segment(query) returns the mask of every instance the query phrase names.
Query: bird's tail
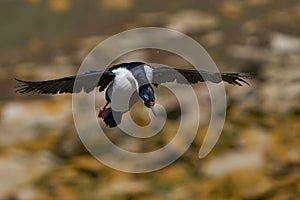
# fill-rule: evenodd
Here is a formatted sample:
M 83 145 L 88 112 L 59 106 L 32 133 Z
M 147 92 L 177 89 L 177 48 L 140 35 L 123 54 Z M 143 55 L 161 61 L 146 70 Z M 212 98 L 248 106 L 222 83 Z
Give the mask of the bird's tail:
M 111 111 L 104 119 L 104 124 L 105 122 L 106 126 L 111 127 L 109 128 L 116 127 L 119 123 L 120 125 L 121 121 L 123 113 L 119 112 Z

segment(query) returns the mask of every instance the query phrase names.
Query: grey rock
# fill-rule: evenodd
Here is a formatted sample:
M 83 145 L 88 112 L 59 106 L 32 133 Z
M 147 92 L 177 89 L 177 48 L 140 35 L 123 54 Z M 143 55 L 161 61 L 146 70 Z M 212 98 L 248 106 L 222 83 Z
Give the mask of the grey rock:
M 295 53 L 300 51 L 300 38 L 298 37 L 287 34 L 279 33 L 272 33 L 270 36 L 270 43 L 272 51 L 278 54 L 286 54 Z
M 169 28 L 185 33 L 195 33 L 199 32 L 208 31 L 217 28 L 219 25 L 219 21 L 217 17 L 212 14 L 206 12 L 193 10 L 184 10 L 175 14 L 168 19 L 169 23 L 167 24 L 167 28 Z

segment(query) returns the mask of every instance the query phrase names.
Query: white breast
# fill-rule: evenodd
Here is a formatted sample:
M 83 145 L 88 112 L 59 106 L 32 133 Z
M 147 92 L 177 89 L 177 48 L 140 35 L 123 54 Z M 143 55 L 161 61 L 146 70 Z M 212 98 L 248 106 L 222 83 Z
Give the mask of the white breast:
M 114 81 L 112 85 L 113 86 L 109 88 L 111 91 L 110 100 L 111 98 L 111 107 L 114 111 L 121 112 L 127 112 L 130 108 L 129 104 L 131 96 L 133 95 L 135 91 L 138 91 L 138 84 L 131 72 L 124 68 L 119 68 L 117 69 L 112 71 L 115 75 Z

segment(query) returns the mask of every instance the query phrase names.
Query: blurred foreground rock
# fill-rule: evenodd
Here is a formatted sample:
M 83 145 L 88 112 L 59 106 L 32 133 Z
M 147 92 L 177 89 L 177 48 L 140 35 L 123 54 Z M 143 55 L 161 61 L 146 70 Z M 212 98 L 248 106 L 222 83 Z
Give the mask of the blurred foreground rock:
M 0 199 L 7 199 L 11 196 L 19 196 L 18 200 L 19 199 L 23 200 L 28 199 L 38 199 L 40 194 L 38 190 L 32 188 L 32 183 L 38 181 L 56 168 L 58 159 L 51 153 L 46 151 L 35 152 L 35 153 L 26 152 L 18 150 L 13 150 L 15 151 L 8 152 L 1 155 L 0 164 L 0 175 L 1 177 L 0 182 L 1 186 L 0 191 Z
M 71 103 L 69 98 L 65 98 L 61 97 L 63 98 L 59 100 L 49 100 L 45 101 L 39 100 L 23 102 L 11 102 L 7 104 L 2 108 L 0 134 L 0 146 L 5 147 L 18 144 L 33 143 L 31 142 L 37 141 L 42 142 L 43 138 L 47 138 L 45 145 L 51 146 L 55 140 L 59 135 L 63 134 L 63 131 L 58 131 L 66 128 L 70 119 L 72 115 L 71 110 Z

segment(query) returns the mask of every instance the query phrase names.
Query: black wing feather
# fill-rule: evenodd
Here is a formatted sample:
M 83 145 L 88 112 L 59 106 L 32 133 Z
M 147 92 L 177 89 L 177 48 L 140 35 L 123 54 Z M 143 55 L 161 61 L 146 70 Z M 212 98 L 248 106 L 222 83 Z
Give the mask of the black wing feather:
M 34 82 L 15 79 L 22 84 L 16 86 L 16 92 L 23 93 L 30 93 L 30 92 L 42 94 L 47 94 L 78 93 L 82 91 L 82 90 L 87 93 L 92 91 L 96 87 L 100 86 L 100 91 L 103 91 L 114 78 L 115 75 L 109 71 L 99 72 L 101 71 L 92 71 L 76 76 L 71 76 L 58 79 L 43 81 Z M 76 85 L 75 83 L 76 78 Z M 74 85 L 75 84 L 75 88 Z
M 253 77 L 254 76 L 250 74 L 236 73 L 222 73 L 212 72 L 193 70 L 182 69 L 165 67 L 158 67 L 160 68 L 155 68 L 153 74 L 153 83 L 156 87 L 157 86 L 162 83 L 171 82 L 176 81 L 177 83 L 186 84 L 194 84 L 199 82 L 210 81 L 208 82 L 218 83 L 222 81 L 224 81 L 230 84 L 235 85 L 242 86 L 243 82 L 244 83 L 249 85 L 247 81 L 243 79 L 249 79 Z

